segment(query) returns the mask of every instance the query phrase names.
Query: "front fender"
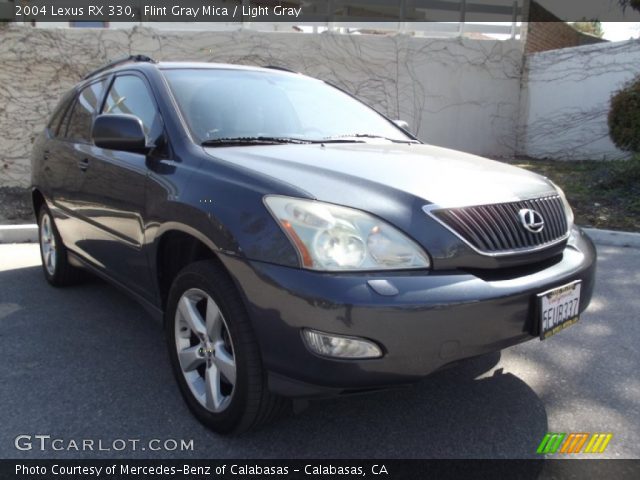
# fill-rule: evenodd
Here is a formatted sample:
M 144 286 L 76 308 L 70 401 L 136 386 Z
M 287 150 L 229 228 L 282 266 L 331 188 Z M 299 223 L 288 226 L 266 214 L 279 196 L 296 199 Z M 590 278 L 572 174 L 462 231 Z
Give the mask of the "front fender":
M 201 165 L 187 174 L 187 169 L 176 174 L 168 190 L 166 179 L 162 183 L 151 177 L 147 198 L 147 210 L 145 234 L 145 244 L 153 246 L 151 254 L 156 253 L 159 240 L 163 234 L 173 230 L 180 231 L 195 237 L 215 252 L 221 252 L 246 259 L 295 267 L 300 264 L 295 250 L 286 236 L 265 207 L 262 200 L 264 195 L 279 190 L 276 186 L 264 185 L 254 178 L 248 179 L 229 174 L 220 167 L 214 175 Z

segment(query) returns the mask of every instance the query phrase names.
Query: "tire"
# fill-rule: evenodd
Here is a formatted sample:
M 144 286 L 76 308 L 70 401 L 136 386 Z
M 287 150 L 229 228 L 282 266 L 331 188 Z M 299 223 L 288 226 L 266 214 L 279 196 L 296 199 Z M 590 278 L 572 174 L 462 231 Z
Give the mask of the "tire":
M 170 289 L 164 321 L 167 340 L 172 368 L 182 394 L 190 410 L 205 426 L 220 434 L 240 433 L 255 428 L 286 412 L 290 404 L 287 399 L 274 395 L 269 391 L 258 345 L 247 313 L 235 286 L 225 271 L 210 259 L 194 263 L 184 268 L 177 276 Z
M 52 285 L 56 287 L 68 286 L 77 283 L 81 278 L 82 274 L 81 270 L 69 264 L 68 259 L 68 252 L 55 225 L 54 219 L 49 210 L 46 206 L 42 206 L 39 211 L 38 220 L 40 250 L 44 275 L 47 281 Z

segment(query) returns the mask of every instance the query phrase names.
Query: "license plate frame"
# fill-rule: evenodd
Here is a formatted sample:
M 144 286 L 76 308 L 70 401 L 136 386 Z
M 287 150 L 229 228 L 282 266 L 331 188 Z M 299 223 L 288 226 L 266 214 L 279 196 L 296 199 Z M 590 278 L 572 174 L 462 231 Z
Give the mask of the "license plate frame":
M 581 288 L 582 280 L 576 280 L 567 284 L 547 290 L 547 291 L 537 294 L 537 302 L 539 337 L 541 341 L 547 339 L 573 325 L 579 321 L 579 315 Z

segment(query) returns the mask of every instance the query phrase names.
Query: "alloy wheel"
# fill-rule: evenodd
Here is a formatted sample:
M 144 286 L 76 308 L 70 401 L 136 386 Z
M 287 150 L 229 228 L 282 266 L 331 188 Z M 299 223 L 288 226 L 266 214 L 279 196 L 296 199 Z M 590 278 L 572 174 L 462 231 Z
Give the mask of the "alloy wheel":
M 180 368 L 192 394 L 204 408 L 215 413 L 223 412 L 229 405 L 235 392 L 236 377 L 236 363 L 231 336 L 225 319 L 217 303 L 205 291 L 194 288 L 183 293 L 178 303 L 175 315 L 175 341 Z

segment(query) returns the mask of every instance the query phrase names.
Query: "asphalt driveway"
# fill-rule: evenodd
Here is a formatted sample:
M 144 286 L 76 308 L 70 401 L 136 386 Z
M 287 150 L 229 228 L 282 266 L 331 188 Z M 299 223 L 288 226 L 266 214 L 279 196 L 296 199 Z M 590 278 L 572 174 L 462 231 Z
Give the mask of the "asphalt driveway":
M 494 355 L 488 355 L 434 375 L 414 387 L 370 395 L 314 402 L 303 412 L 284 419 L 257 432 L 233 438 L 221 438 L 207 431 L 190 415 L 173 382 L 161 327 L 133 301 L 101 280 L 91 279 L 79 287 L 55 289 L 47 285 L 42 274 L 36 245 L 0 245 L 0 458 L 164 458 L 179 457 L 210 458 L 350 458 L 535 457 L 535 450 L 546 432 L 613 432 L 613 437 L 603 457 L 640 459 L 640 249 L 599 247 L 598 283 L 593 303 L 577 325 L 544 342 L 535 340 Z M 116 439 L 140 439 L 136 450 L 84 451 L 68 450 L 69 440 L 103 440 L 103 447 L 112 447 Z M 62 439 L 60 451 L 34 449 L 23 451 L 15 449 L 14 439 L 19 435 L 44 435 Z M 193 440 L 193 451 L 151 451 L 143 446 L 153 439 Z

